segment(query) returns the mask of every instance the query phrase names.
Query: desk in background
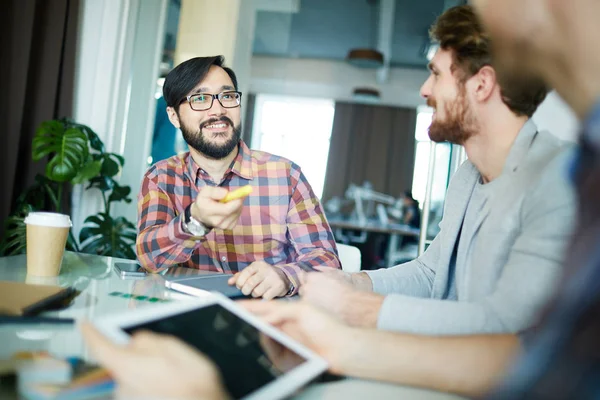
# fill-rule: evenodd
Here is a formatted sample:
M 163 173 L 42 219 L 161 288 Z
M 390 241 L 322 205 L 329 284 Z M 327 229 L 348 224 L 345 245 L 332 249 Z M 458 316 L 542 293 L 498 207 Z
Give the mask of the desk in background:
M 164 301 L 176 301 L 188 297 L 165 288 L 165 281 L 161 275 L 149 275 L 142 279 L 133 280 L 120 278 L 113 268 L 114 263 L 124 260 L 114 258 L 66 252 L 63 262 L 61 273 L 57 278 L 40 278 L 35 280 L 41 284 L 54 284 L 62 286 L 72 286 L 82 292 L 67 309 L 45 313 L 44 315 L 88 320 L 130 308 L 148 307 L 157 302 Z M 86 359 L 90 358 L 78 329 L 72 325 L 20 325 L 5 324 L 0 326 L 0 359 L 10 358 L 17 351 L 47 351 L 58 357 L 69 357 L 74 356 Z M 358 399 L 369 397 L 379 399 L 396 399 L 405 398 L 427 400 L 459 399 L 459 397 L 442 393 L 356 379 L 346 379 L 334 383 L 316 384 L 310 385 L 299 393 L 296 398 L 304 400 L 333 398 Z M 26 282 L 26 259 L 24 255 L 0 258 L 0 280 Z M 168 270 L 169 274 L 185 274 L 192 271 L 185 267 Z M 8 394 L 0 393 L 1 399 L 11 399 Z
M 341 230 L 354 230 L 364 232 L 381 233 L 389 235 L 389 239 L 387 243 L 385 254 L 385 263 L 386 269 L 395 265 L 395 256 L 401 237 L 412 237 L 419 238 L 420 230 L 404 224 L 399 224 L 393 223 L 383 224 L 377 221 L 368 221 L 364 224 L 357 220 L 334 219 L 327 219 L 331 227 L 334 231 L 334 235 L 336 239 L 343 236 Z

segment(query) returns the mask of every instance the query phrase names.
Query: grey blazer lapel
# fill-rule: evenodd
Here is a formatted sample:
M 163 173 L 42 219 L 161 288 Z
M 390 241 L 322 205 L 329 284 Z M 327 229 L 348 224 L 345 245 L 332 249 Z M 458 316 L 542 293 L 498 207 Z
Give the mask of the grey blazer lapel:
M 466 211 L 475 185 L 480 177 L 479 172 L 470 161 L 466 161 L 459 169 L 452 179 L 447 192 L 444 210 L 442 231 L 439 233 L 443 235 L 441 242 L 440 256 L 432 293 L 432 298 L 444 298 L 448 289 L 450 269 L 452 255 L 460 233 Z
M 507 188 L 504 187 L 510 182 L 506 179 L 502 179 L 504 175 L 509 176 L 515 172 L 521 163 L 525 160 L 528 153 L 537 134 L 537 126 L 529 119 L 524 125 L 515 140 L 507 158 L 506 162 L 500 177 L 495 178 L 499 180 L 489 184 L 497 184 L 493 189 L 494 193 L 503 193 Z M 489 198 L 494 195 L 489 193 L 486 197 L 482 208 L 478 215 L 475 223 L 473 227 L 473 232 L 470 236 L 470 241 L 465 248 L 467 253 L 465 259 L 470 260 L 472 259 L 471 255 L 473 250 L 473 246 L 482 224 L 489 215 L 494 205 L 494 198 Z M 470 262 L 465 269 L 466 276 L 473 278 L 474 275 L 470 269 L 472 265 Z M 471 286 L 468 281 L 464 286 L 468 290 Z M 465 293 L 465 298 L 469 298 L 470 293 Z
M 530 119 L 522 127 L 513 144 L 506 159 L 502 174 L 509 174 L 515 172 L 521 163 L 525 160 L 530 149 L 538 133 L 538 129 L 534 122 Z
M 473 248 L 475 241 L 478 236 L 479 231 L 483 223 L 489 215 L 491 211 L 493 200 L 486 197 L 482 208 L 478 215 L 473 228 L 473 233 L 474 234 L 470 235 L 469 242 L 465 248 L 466 253 L 464 259 L 469 261 L 463 270 L 465 276 L 468 280 L 474 276 L 471 270 L 473 266 L 472 260 Z M 465 298 L 469 298 L 471 293 L 468 293 L 470 286 L 470 282 L 465 282 L 463 289 L 464 291 L 466 288 L 467 293 L 464 293 Z

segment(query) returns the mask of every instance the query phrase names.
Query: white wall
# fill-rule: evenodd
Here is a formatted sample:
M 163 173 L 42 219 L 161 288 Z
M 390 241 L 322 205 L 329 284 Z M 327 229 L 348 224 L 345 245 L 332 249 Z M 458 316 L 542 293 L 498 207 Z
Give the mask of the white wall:
M 547 130 L 564 140 L 577 141 L 577 137 L 580 125 L 575 114 L 558 94 L 553 91 L 548 96 L 535 113 L 533 119 L 541 130 Z
M 352 94 L 354 87 L 368 87 L 377 88 L 382 95 L 379 104 L 409 107 L 416 107 L 425 103 L 419 94 L 420 87 L 430 74 L 426 70 L 391 68 L 387 82 L 383 84 L 377 84 L 376 69 L 362 69 L 354 67 L 342 61 L 316 60 L 283 58 L 260 56 L 252 57 L 250 90 L 255 93 L 261 93 L 325 98 L 346 101 L 354 101 Z

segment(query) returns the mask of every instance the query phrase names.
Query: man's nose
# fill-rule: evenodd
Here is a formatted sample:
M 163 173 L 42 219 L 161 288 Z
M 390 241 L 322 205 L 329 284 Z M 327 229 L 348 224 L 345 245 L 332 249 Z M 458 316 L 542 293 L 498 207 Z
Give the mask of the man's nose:
M 217 98 L 214 98 L 213 101 L 211 108 L 208 111 L 209 115 L 220 116 L 225 114 L 226 112 L 226 108 L 224 108 L 218 100 Z
M 431 95 L 431 77 L 429 77 L 423 84 L 420 89 L 420 94 L 422 98 L 428 99 Z

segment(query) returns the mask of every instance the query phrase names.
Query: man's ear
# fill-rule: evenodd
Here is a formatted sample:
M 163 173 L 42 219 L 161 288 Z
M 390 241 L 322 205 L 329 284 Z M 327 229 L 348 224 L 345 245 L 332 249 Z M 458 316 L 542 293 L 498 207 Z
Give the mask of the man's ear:
M 176 128 L 180 128 L 180 124 L 179 117 L 177 113 L 173 107 L 167 107 L 166 110 L 170 121 Z
M 481 102 L 487 101 L 492 95 L 498 83 L 497 82 L 496 73 L 494 69 L 490 66 L 483 66 L 473 77 L 474 95 L 477 100 Z

